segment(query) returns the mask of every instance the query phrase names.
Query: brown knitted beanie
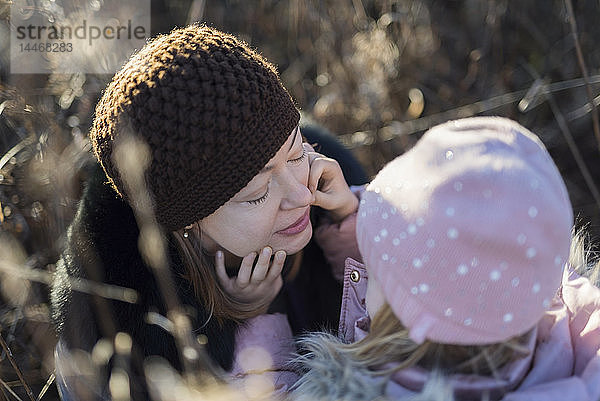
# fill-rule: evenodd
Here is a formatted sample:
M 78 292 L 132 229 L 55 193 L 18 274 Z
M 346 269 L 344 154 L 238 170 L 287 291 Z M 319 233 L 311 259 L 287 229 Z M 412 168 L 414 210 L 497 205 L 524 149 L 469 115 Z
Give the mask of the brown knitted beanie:
M 279 80 L 275 67 L 237 38 L 208 27 L 193 25 L 156 38 L 143 47 L 114 77 L 97 105 L 91 136 L 94 152 L 115 190 L 126 199 L 125 189 L 113 161 L 113 145 L 123 131 L 130 130 L 149 145 L 152 159 L 145 179 L 153 197 L 157 221 L 168 231 L 182 228 L 211 214 L 244 187 L 266 164 L 282 146 L 299 121 L 299 114 L 291 98 Z

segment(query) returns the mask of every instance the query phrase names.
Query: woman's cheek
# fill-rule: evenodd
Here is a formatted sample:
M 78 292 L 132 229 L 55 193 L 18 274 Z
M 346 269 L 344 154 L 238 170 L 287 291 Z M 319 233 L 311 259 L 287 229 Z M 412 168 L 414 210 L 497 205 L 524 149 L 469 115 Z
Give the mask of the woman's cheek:
M 246 220 L 238 229 L 239 234 L 235 245 L 239 250 L 240 253 L 246 252 L 245 254 L 237 256 L 245 256 L 252 252 L 258 252 L 266 246 L 271 246 L 271 240 L 273 232 L 273 218 L 265 213 L 265 216 L 259 216 L 259 218 Z

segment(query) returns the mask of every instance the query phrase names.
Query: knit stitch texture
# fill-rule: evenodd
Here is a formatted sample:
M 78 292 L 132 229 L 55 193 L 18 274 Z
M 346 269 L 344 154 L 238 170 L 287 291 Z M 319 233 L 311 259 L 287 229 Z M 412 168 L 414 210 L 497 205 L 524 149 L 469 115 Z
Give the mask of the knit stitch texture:
M 155 38 L 134 55 L 112 79 L 97 106 L 95 118 L 90 136 L 94 151 L 111 184 L 118 194 L 129 201 L 126 188 L 113 159 L 114 150 L 119 138 L 131 133 L 150 147 L 151 160 L 145 176 L 147 185 L 153 198 L 157 221 L 168 231 L 176 230 L 210 215 L 239 191 L 259 172 L 281 147 L 298 123 L 299 114 L 290 96 L 280 82 L 275 67 L 237 38 L 209 27 L 192 25 Z

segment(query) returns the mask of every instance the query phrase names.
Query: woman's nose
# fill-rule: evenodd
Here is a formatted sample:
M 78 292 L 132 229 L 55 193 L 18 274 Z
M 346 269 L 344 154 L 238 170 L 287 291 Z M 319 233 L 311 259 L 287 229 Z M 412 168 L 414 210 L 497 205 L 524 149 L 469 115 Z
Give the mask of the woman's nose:
M 311 204 L 312 200 L 312 195 L 306 184 L 303 180 L 298 180 L 298 177 L 292 177 L 286 186 L 286 193 L 281 202 L 280 206 L 282 210 L 288 210 L 298 208 L 305 207 Z

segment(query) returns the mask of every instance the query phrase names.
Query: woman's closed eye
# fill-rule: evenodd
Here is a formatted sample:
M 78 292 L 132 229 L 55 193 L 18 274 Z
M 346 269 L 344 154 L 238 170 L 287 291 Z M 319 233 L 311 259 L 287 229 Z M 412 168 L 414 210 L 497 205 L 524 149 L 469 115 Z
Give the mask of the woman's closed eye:
M 269 194 L 268 188 L 264 195 L 259 198 L 252 200 L 246 201 L 250 204 L 255 205 L 263 203 L 267 198 Z
M 288 160 L 288 163 L 295 164 L 299 164 L 305 159 L 306 155 L 306 151 L 303 147 L 302 153 L 300 157 Z
M 256 199 L 245 201 L 248 203 L 252 205 L 257 205 L 263 203 L 268 198 L 269 192 L 269 185 L 267 185 L 267 188 L 264 194 L 265 195 L 263 195 Z

